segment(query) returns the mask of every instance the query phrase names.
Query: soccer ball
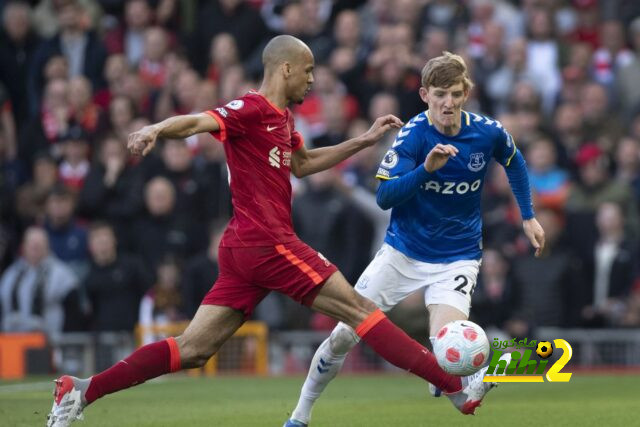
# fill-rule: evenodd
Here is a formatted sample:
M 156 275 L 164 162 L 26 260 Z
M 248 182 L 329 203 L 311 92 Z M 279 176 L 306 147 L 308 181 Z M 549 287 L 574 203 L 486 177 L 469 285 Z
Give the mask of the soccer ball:
M 442 327 L 437 334 L 433 347 L 434 353 L 439 364 L 445 371 L 453 375 L 464 376 L 470 375 L 478 371 L 483 365 L 488 358 L 490 349 L 489 341 L 483 329 L 478 325 L 472 322 L 465 320 L 458 320 L 449 323 Z
M 546 341 L 542 341 L 537 344 L 536 353 L 537 355 L 543 359 L 546 359 L 551 356 L 553 352 L 553 348 L 550 342 Z

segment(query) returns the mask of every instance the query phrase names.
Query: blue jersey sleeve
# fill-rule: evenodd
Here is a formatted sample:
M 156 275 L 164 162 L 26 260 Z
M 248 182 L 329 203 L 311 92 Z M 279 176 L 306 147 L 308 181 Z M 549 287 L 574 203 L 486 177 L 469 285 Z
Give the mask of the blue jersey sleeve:
M 411 198 L 430 175 L 423 166 L 424 159 L 419 158 L 420 148 L 420 132 L 414 127 L 406 127 L 401 129 L 392 147 L 384 156 L 376 175 L 381 182 L 377 194 L 377 203 L 384 210 L 391 208 Z
M 517 150 L 513 137 L 501 126 L 495 129 L 495 140 L 494 157 L 496 161 L 506 167 L 508 167 L 516 154 Z
M 415 124 L 413 128 L 406 128 L 406 126 L 400 130 L 391 148 L 385 154 L 383 158 L 376 174 L 376 178 L 384 181 L 397 178 L 414 169 L 417 163 L 422 163 L 424 159 L 418 161 L 419 135 L 419 131 L 415 129 Z
M 496 144 L 494 154 L 496 159 L 505 169 L 513 193 L 519 206 L 521 214 L 523 220 L 531 219 L 535 216 L 532 203 L 530 185 L 526 165 L 524 158 L 516 146 L 512 136 L 502 127 L 497 131 Z

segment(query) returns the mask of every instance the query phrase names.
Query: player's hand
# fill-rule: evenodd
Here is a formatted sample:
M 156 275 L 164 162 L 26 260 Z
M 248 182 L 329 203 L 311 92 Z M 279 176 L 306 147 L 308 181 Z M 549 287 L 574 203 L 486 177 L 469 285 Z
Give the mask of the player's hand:
M 437 144 L 428 154 L 424 164 L 425 169 L 430 173 L 436 171 L 444 166 L 447 162 L 450 157 L 454 157 L 458 154 L 458 149 L 454 146 L 450 144 Z
M 392 129 L 397 129 L 401 128 L 404 124 L 400 119 L 393 115 L 390 114 L 377 118 L 369 130 L 362 135 L 362 137 L 365 141 L 367 146 L 373 145 L 387 132 Z
M 545 246 L 545 234 L 543 229 L 539 223 L 535 218 L 523 221 L 523 227 L 525 234 L 530 241 L 532 245 L 535 249 L 535 256 L 539 257 L 543 251 Z
M 133 155 L 138 155 L 146 156 L 154 147 L 157 139 L 158 131 L 154 126 L 146 126 L 141 129 L 130 134 L 128 138 L 127 147 Z

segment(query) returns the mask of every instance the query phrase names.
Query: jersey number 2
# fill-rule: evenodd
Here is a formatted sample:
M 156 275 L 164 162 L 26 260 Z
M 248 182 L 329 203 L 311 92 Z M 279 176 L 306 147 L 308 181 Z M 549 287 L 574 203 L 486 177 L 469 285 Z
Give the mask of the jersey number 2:
M 468 292 L 466 288 L 468 284 L 468 279 L 463 275 L 459 275 L 454 278 L 455 283 L 456 282 L 461 281 L 459 285 L 457 286 L 456 286 L 455 290 L 460 292 L 465 295 L 468 293 L 471 295 L 473 294 L 475 288 L 475 284 L 473 285 L 469 291 Z

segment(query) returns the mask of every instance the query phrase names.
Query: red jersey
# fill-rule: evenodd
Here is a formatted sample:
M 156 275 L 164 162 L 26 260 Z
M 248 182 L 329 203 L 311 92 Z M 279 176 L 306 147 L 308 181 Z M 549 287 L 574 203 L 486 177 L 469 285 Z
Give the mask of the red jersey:
M 242 97 L 230 102 L 223 107 L 207 111 L 220 125 L 220 131 L 212 133 L 214 137 L 223 142 L 230 175 L 230 184 L 234 214 L 222 238 L 221 247 L 269 246 L 290 242 L 298 239 L 293 230 L 291 215 L 292 192 L 290 177 L 292 152 L 303 146 L 303 138 L 294 128 L 293 116 L 289 109 L 281 110 L 259 93 L 251 91 Z

